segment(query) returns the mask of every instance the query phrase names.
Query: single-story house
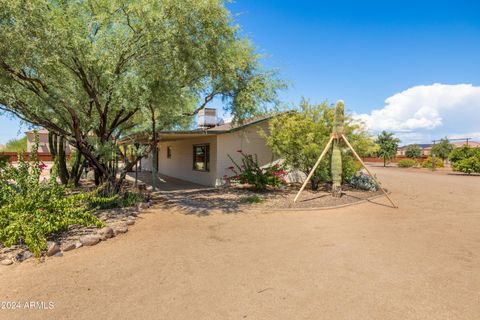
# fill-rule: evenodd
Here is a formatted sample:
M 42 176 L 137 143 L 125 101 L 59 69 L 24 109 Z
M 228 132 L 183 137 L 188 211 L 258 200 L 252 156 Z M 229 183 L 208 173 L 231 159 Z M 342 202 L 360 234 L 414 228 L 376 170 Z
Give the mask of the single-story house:
M 44 129 L 40 129 L 38 130 L 37 131 L 39 140 L 38 153 L 43 154 L 51 154 L 48 139 L 48 130 Z M 27 153 L 31 153 L 32 147 L 34 143 L 34 130 L 25 132 L 27 139 Z M 65 152 L 68 156 L 72 151 L 72 147 L 67 143 L 65 146 Z
M 450 143 L 452 144 L 454 148 L 459 148 L 463 146 L 468 144 L 471 147 L 480 147 L 480 143 L 475 141 L 468 141 L 464 140 L 466 141 L 459 141 Z M 428 156 L 430 155 L 433 144 L 418 144 L 422 151 L 422 156 Z M 408 146 L 407 144 L 406 146 L 399 147 L 397 151 L 397 156 L 405 156 L 406 150 Z
M 242 124 L 226 123 L 218 123 L 214 109 L 207 109 L 198 115 L 199 129 L 180 131 L 159 131 L 158 158 L 158 173 L 164 175 L 208 186 L 220 186 L 226 183 L 224 176 L 232 176 L 233 172 L 228 168 L 234 165 L 229 157 L 230 155 L 237 163 L 241 164 L 242 156 L 239 151 L 248 154 L 257 155 L 259 166 L 270 164 L 274 159 L 271 149 L 266 144 L 262 132 L 268 133 L 268 122 L 274 115 L 266 115 L 246 120 Z M 141 170 L 152 171 L 152 155 L 150 154 L 147 159 L 142 159 Z M 144 142 L 140 137 L 135 137 L 135 141 Z

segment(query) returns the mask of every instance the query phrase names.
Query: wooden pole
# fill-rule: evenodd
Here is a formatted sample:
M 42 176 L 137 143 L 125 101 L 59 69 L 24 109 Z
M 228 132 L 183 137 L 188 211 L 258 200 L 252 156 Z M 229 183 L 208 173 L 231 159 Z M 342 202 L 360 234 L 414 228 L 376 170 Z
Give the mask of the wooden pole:
M 334 135 L 332 135 L 329 140 L 325 148 L 318 159 L 313 168 L 307 177 L 298 193 L 297 194 L 294 200 L 294 204 L 296 202 L 302 191 L 303 191 L 307 184 L 310 179 L 323 158 L 327 152 L 334 138 Z
M 394 203 L 387 193 L 374 176 L 369 170 L 366 166 L 362 160 L 351 145 L 345 136 L 345 135 L 342 134 L 342 138 L 353 153 L 357 159 L 362 165 L 375 182 L 380 188 L 388 199 L 394 208 L 398 208 Z

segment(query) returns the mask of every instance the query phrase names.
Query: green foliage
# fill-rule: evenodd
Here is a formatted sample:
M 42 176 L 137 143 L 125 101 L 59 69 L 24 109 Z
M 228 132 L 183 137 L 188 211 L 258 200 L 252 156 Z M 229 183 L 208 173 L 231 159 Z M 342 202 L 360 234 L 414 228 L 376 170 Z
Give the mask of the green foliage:
M 9 162 L 9 159 L 10 157 L 6 155 L 0 155 L 0 169 L 4 168 Z
M 90 199 L 96 195 L 93 193 L 73 195 L 66 189 L 56 183 L 55 177 L 47 181 L 40 181 L 41 171 L 45 168 L 37 159 L 38 135 L 31 154 L 31 162 L 26 162 L 20 153 L 18 166 L 7 165 L 0 173 L 0 241 L 6 246 L 11 246 L 19 242 L 24 243 L 35 256 L 39 256 L 42 250 L 46 248 L 47 239 L 51 236 L 65 230 L 72 224 L 78 224 L 86 226 L 95 226 L 99 227 L 103 225 L 87 208 Z
M 5 146 L 1 151 L 4 152 L 15 152 L 17 153 L 22 152 L 26 152 L 27 148 L 27 138 L 25 135 L 25 137 L 18 139 L 11 139 L 7 142 Z
M 269 133 L 263 133 L 266 141 L 276 155 L 284 159 L 287 166 L 308 175 L 327 143 L 333 130 L 334 114 L 334 107 L 324 103 L 314 105 L 302 100 L 299 110 L 292 111 L 280 114 L 269 121 Z M 344 123 L 344 132 L 352 145 L 360 156 L 364 156 L 374 148 L 372 140 L 363 125 L 355 121 L 347 112 Z M 348 182 L 353 175 L 360 169 L 361 165 L 355 161 L 353 156 L 349 150 L 344 144 L 340 144 L 342 163 L 342 180 Z M 319 182 L 331 182 L 331 149 L 312 176 L 311 185 L 313 190 L 317 190 Z
M 377 152 L 378 156 L 384 159 L 384 166 L 386 166 L 386 162 L 394 158 L 397 152 L 398 148 L 398 143 L 401 141 L 397 138 L 395 138 L 393 133 L 385 132 L 387 131 L 382 131 L 377 137 L 376 142 L 379 146 L 379 150 Z
M 406 157 L 411 158 L 417 158 L 421 157 L 422 153 L 422 150 L 419 145 L 416 144 L 412 144 L 407 146 L 405 152 Z
M 356 174 L 351 177 L 349 184 L 355 188 L 370 191 L 376 191 L 378 190 L 378 186 L 375 181 L 372 177 L 362 172 L 357 172 Z
M 260 203 L 264 201 L 265 200 L 257 195 L 253 195 L 251 196 L 244 197 L 239 200 L 243 203 L 254 204 Z
M 106 209 L 117 208 L 130 207 L 136 205 L 136 204 L 145 200 L 145 196 L 143 194 L 130 192 L 125 192 L 121 194 L 106 195 L 100 194 L 96 196 L 89 199 L 89 207 L 95 209 Z
M 261 57 L 250 42 L 242 37 L 223 1 L 171 0 L 146 0 L 24 1 L 0 0 L 0 43 L 9 44 L 0 46 L 0 109 L 15 114 L 64 138 L 70 143 L 79 146 L 84 157 L 91 162 L 103 182 L 113 183 L 117 191 L 126 174 L 143 155 L 130 160 L 117 172 L 117 166 L 111 164 L 122 152 L 113 141 L 120 138 L 126 133 L 147 128 L 149 143 L 155 130 L 186 125 L 188 118 L 215 98 L 223 99 L 225 108 L 240 120 L 276 103 L 276 90 L 284 85 L 276 77 L 276 73 L 262 68 L 260 61 Z
M 473 148 L 469 146 L 465 145 L 463 147 L 455 149 L 451 152 L 449 156 L 449 160 L 451 163 L 453 170 L 456 171 L 465 173 L 469 174 L 474 173 L 480 173 L 480 148 Z
M 422 165 L 423 168 L 433 168 L 432 165 L 432 157 L 429 157 L 423 161 L 421 165 Z M 438 158 L 435 159 L 435 164 L 436 168 L 440 168 L 444 167 L 444 164 L 442 160 Z
M 417 165 L 417 162 L 415 160 L 411 159 L 402 159 L 398 161 L 397 165 L 401 168 L 406 168 L 413 167 Z
M 442 139 L 441 139 L 439 143 L 434 144 L 431 149 L 431 153 L 440 158 L 444 161 L 447 159 L 454 148 L 453 146 L 446 137 Z
M 241 165 L 240 165 L 229 155 L 228 155 L 234 165 L 229 168 L 235 175 L 232 177 L 224 176 L 224 179 L 234 183 L 249 184 L 253 186 L 255 190 L 260 191 L 266 190 L 268 186 L 273 187 L 278 187 L 285 182 L 285 178 L 286 172 L 282 165 L 276 164 L 272 166 L 268 166 L 260 167 L 258 163 L 257 155 L 251 155 L 243 153 L 240 149 L 238 152 L 242 154 Z

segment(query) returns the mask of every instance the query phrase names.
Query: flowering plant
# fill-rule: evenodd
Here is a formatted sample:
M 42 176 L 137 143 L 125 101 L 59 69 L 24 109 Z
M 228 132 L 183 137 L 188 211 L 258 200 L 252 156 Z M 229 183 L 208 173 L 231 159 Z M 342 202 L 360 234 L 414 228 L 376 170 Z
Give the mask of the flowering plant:
M 238 150 L 242 157 L 240 166 L 230 155 L 228 155 L 234 165 L 228 168 L 235 175 L 232 177 L 224 176 L 225 179 L 234 183 L 249 184 L 253 186 L 256 190 L 261 191 L 266 190 L 268 186 L 277 187 L 287 182 L 285 180 L 286 173 L 285 168 L 281 165 L 277 164 L 270 166 L 259 167 L 257 155 L 250 155 Z

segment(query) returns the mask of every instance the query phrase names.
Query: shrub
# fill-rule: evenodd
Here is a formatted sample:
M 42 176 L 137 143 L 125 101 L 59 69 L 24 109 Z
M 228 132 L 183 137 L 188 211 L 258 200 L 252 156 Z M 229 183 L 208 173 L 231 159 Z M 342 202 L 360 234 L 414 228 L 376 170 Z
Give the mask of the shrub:
M 432 157 L 429 157 L 422 162 L 422 167 L 425 168 L 432 168 Z M 435 164 L 436 168 L 440 168 L 444 167 L 444 164 L 442 160 L 438 158 L 435 159 Z
M 130 192 L 127 191 L 122 194 L 111 195 L 105 194 L 100 194 L 99 196 L 91 197 L 89 201 L 89 207 L 93 209 L 106 209 L 117 208 L 130 207 L 136 205 L 136 204 L 145 200 L 145 196 L 143 194 Z
M 412 167 L 417 165 L 417 162 L 415 160 L 411 159 L 402 159 L 398 161 L 397 165 L 401 168 L 407 168 Z
M 25 162 L 21 153 L 19 156 L 19 165 L 15 167 L 9 164 L 0 173 L 0 242 L 7 246 L 11 246 L 18 243 L 24 243 L 35 256 L 39 256 L 42 250 L 46 248 L 47 239 L 51 236 L 66 229 L 71 225 L 76 224 L 99 227 L 103 225 L 87 208 L 90 199 L 97 195 L 93 193 L 72 195 L 62 186 L 58 185 L 54 175 L 49 181 L 40 181 L 40 175 L 45 166 L 38 161 L 37 154 L 38 136 L 31 155 L 32 162 Z
M 409 158 L 417 158 L 421 157 L 422 153 L 422 150 L 419 145 L 415 144 L 414 144 L 406 146 L 405 155 Z
M 254 204 L 260 203 L 264 201 L 265 200 L 256 195 L 252 195 L 254 196 L 248 196 L 241 199 L 242 204 L 243 203 Z
M 359 172 L 353 176 L 350 180 L 350 185 L 355 188 L 364 190 L 373 191 L 377 191 L 378 189 L 378 185 L 376 184 L 374 179 L 370 176 L 362 172 Z
M 449 159 L 452 165 L 453 170 L 456 171 L 465 173 L 469 174 L 474 173 L 480 173 L 480 148 L 474 148 L 465 145 L 461 148 L 457 148 L 450 153 Z
M 228 168 L 236 175 L 233 177 L 224 176 L 224 178 L 234 183 L 251 184 L 255 190 L 261 191 L 266 190 L 268 186 L 277 187 L 286 182 L 285 181 L 286 172 L 283 166 L 276 164 L 272 166 L 259 167 L 257 155 L 251 155 L 243 153 L 241 150 L 237 150 L 242 156 L 242 164 L 240 165 L 236 163 L 230 155 L 228 155 L 234 165 Z

